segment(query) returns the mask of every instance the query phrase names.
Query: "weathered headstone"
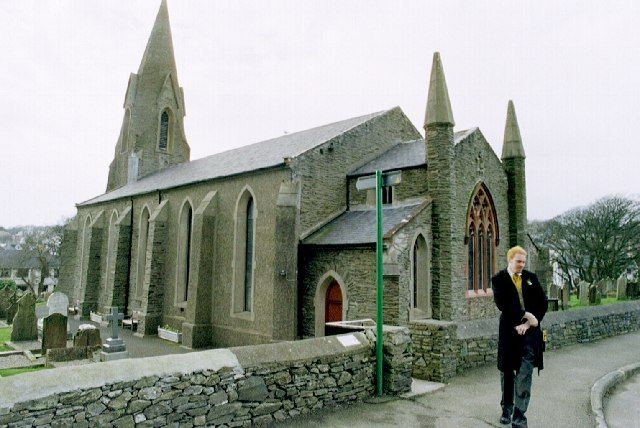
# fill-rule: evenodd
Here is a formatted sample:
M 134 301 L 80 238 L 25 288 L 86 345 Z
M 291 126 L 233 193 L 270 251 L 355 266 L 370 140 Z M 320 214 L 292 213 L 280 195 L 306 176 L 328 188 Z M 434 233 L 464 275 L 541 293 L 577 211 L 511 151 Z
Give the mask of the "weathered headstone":
M 549 286 L 548 293 L 548 297 L 551 298 L 557 298 L 559 297 L 558 292 L 558 286 L 554 283 L 552 282 Z
M 594 283 L 594 284 L 589 287 L 589 293 L 588 291 L 589 299 L 589 305 L 596 305 L 600 304 L 601 300 L 600 293 L 598 285 Z
M 619 299 L 623 299 L 627 297 L 627 279 L 625 275 L 622 275 L 618 278 L 617 283 L 617 298 Z
M 38 336 L 37 327 L 37 320 L 35 312 L 36 297 L 31 293 L 26 293 L 17 301 L 17 311 L 13 319 L 13 327 L 11 335 L 11 341 L 22 341 L 37 340 Z
M 58 313 L 54 313 L 44 318 L 43 323 L 42 348 L 43 353 L 46 353 L 46 349 L 66 348 L 67 340 L 67 316 Z
M 47 306 L 49 309 L 49 315 L 54 313 L 58 313 L 66 317 L 68 313 L 69 303 L 69 299 L 64 293 L 58 292 L 53 292 L 47 300 Z
M 601 296 L 606 296 L 606 290 L 608 279 L 602 279 L 595 283 L 595 284 L 597 287 L 598 294 Z
M 614 282 L 611 278 L 607 278 L 606 287 L 606 292 L 608 296 L 609 294 L 610 293 L 616 293 L 616 286 Z
M 568 310 L 569 308 L 569 285 L 565 284 L 563 288 L 560 289 L 561 298 L 562 304 L 562 309 L 564 310 Z
M 581 281 L 579 284 L 579 300 L 581 305 L 586 306 L 589 304 L 588 294 L 589 292 L 589 285 L 586 281 Z
M 100 331 L 94 326 L 90 324 L 81 324 L 78 329 L 78 330 L 73 339 L 73 347 L 101 346 L 102 343 L 100 335 Z
M 105 344 L 103 345 L 100 357 L 101 361 L 108 361 L 118 359 L 126 358 L 128 355 L 124 341 L 119 336 L 119 323 L 124 318 L 124 314 L 118 311 L 117 307 L 111 307 L 111 313 L 104 318 L 110 323 L 111 331 L 111 337 L 107 339 Z

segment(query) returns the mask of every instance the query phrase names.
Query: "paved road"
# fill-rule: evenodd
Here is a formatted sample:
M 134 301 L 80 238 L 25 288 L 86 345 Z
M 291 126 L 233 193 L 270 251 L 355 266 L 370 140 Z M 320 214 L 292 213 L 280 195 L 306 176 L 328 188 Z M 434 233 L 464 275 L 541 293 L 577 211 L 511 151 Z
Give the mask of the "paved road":
M 347 427 L 351 428 L 366 427 L 461 427 L 505 427 L 498 422 L 500 411 L 500 393 L 498 370 L 492 365 L 467 371 L 464 375 L 456 377 L 444 388 L 436 392 L 408 399 L 398 399 L 382 404 L 363 404 L 335 409 L 326 409 L 312 416 L 285 422 L 279 426 L 300 427 Z M 528 416 L 530 427 L 558 428 L 571 427 L 593 427 L 594 421 L 590 412 L 590 387 L 602 376 L 620 367 L 640 361 L 640 331 L 591 343 L 576 345 L 545 353 L 545 369 L 538 376 L 534 373 L 531 401 Z M 636 392 L 631 392 L 635 403 L 635 410 L 640 399 Z
M 640 373 L 638 373 L 614 389 L 611 394 L 605 402 L 604 411 L 605 409 L 605 418 L 610 428 L 635 427 L 640 427 Z

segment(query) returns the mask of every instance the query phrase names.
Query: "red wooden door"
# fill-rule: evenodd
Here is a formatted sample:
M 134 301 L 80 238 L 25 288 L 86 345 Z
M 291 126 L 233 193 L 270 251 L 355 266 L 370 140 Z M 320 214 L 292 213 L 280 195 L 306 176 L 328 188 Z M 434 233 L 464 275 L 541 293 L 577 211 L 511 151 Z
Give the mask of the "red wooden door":
M 342 321 L 342 295 L 339 284 L 334 280 L 329 286 L 327 290 L 326 296 L 325 315 L 325 322 Z

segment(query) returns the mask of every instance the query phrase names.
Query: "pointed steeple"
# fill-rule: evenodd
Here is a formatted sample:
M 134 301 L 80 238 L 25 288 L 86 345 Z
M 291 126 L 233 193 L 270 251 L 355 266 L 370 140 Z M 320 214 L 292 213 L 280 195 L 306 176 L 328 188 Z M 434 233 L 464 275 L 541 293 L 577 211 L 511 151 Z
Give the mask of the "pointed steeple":
M 447 87 L 439 52 L 435 52 L 433 56 L 433 62 L 431 72 L 427 103 L 424 126 L 425 128 L 429 125 L 434 124 L 446 124 L 455 125 L 453 116 Z
M 125 110 L 121 132 L 116 146 L 115 155 L 110 167 L 107 192 L 142 178 L 161 169 L 189 160 L 190 150 L 184 132 L 185 103 L 183 89 L 179 86 L 167 4 L 167 0 L 162 0 L 137 73 L 130 75 L 123 106 Z
M 153 28 L 147 43 L 137 74 L 141 77 L 145 71 L 158 71 L 165 75 L 170 72 L 176 75 L 176 68 L 169 17 L 168 13 L 167 0 L 162 0 L 161 4 L 156 17 Z
M 525 158 L 525 154 L 515 111 L 514 105 L 512 100 L 509 100 L 505 127 L 502 154 L 502 159 L 511 158 Z

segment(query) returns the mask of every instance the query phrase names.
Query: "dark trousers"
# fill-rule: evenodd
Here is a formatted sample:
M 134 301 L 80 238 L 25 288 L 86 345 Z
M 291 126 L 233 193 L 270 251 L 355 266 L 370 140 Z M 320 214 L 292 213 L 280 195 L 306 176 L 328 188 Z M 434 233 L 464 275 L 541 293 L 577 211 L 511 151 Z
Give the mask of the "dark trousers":
M 523 355 L 520 367 L 517 371 L 509 370 L 501 373 L 501 382 L 502 396 L 501 405 L 503 410 L 512 414 L 512 423 L 513 427 L 527 427 L 527 420 L 525 414 L 528 407 L 531 393 L 532 375 L 534 367 L 534 354 L 531 337 L 528 334 L 523 339 Z

